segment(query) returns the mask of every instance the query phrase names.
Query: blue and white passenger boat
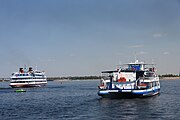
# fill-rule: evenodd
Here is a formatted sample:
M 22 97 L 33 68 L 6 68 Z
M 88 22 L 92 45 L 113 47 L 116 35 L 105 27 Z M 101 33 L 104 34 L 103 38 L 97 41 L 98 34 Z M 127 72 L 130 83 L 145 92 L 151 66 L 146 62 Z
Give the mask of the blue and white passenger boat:
M 156 95 L 160 93 L 160 83 L 158 75 L 157 76 L 156 71 L 157 71 L 154 64 L 145 64 L 144 62 L 140 62 L 137 60 L 136 59 L 134 63 L 125 64 L 120 67 L 120 69 L 113 71 L 103 71 L 102 74 L 102 80 L 101 78 L 98 94 L 100 96 L 110 98 L 130 98 L 143 97 L 147 97 Z
M 47 77 L 45 76 L 45 72 L 37 70 L 34 70 L 30 67 L 28 71 L 25 69 L 21 68 L 20 67 L 19 72 L 14 72 L 11 77 L 10 84 L 10 86 L 14 88 L 27 87 L 38 87 L 45 86 L 47 83 Z

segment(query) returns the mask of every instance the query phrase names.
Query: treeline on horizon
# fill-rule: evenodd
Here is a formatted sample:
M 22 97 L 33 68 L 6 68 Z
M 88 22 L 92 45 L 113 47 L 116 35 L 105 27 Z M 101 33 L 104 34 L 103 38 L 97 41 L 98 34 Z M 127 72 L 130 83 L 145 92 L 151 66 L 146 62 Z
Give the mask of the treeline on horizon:
M 70 76 L 68 77 L 47 77 L 47 80 L 81 80 L 94 79 L 101 79 L 101 76 Z
M 83 80 L 92 79 L 96 80 L 97 79 L 101 79 L 101 76 L 71 76 L 67 77 L 47 77 L 47 80 L 50 80 L 48 81 L 53 80 Z M 165 77 L 180 77 L 180 73 L 179 75 L 170 74 L 166 74 L 164 75 L 160 75 L 158 76 L 162 78 Z
M 179 75 L 170 74 L 166 74 L 164 75 L 159 75 L 159 77 L 180 77 L 180 73 Z

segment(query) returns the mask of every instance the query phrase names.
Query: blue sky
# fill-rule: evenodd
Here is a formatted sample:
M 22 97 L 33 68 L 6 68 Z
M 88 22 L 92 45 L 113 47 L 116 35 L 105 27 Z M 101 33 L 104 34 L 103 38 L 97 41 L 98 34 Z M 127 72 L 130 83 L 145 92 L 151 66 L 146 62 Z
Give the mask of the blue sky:
M 46 71 L 47 76 L 59 76 L 100 75 L 101 70 L 108 70 L 115 69 L 118 64 L 130 62 L 134 61 L 134 55 L 136 52 L 138 60 L 152 63 L 153 60 L 157 65 L 159 75 L 168 73 L 179 74 L 180 70 L 180 39 L 180 0 L 97 0 L 1 0 L 0 3 L 0 59 L 0 77 L 9 77 L 13 71 L 17 71 L 19 67 L 28 66 L 37 67 Z

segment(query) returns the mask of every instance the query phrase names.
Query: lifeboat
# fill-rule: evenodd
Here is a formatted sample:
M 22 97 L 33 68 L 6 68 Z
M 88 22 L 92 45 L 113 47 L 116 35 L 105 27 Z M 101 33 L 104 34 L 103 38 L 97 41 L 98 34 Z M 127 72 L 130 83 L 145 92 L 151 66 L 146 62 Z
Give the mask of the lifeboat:
M 118 82 L 126 82 L 126 78 L 124 77 L 120 77 L 120 79 L 118 79 Z
M 139 89 L 143 89 L 147 88 L 147 84 L 143 83 L 140 83 L 138 86 Z

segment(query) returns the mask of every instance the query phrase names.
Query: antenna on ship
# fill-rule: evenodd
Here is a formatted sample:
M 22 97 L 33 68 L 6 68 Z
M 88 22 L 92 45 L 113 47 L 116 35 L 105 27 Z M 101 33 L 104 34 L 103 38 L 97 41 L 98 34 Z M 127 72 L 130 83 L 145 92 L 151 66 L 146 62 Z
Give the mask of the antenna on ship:
M 135 59 L 135 63 L 138 63 L 137 56 L 137 52 L 135 52 L 134 55 Z
M 120 60 L 118 66 L 117 64 L 117 69 L 121 69 L 120 66 L 121 68 L 122 62 Z
M 24 65 L 24 71 L 27 72 L 26 65 Z
M 37 71 L 37 64 L 35 67 L 35 71 Z

